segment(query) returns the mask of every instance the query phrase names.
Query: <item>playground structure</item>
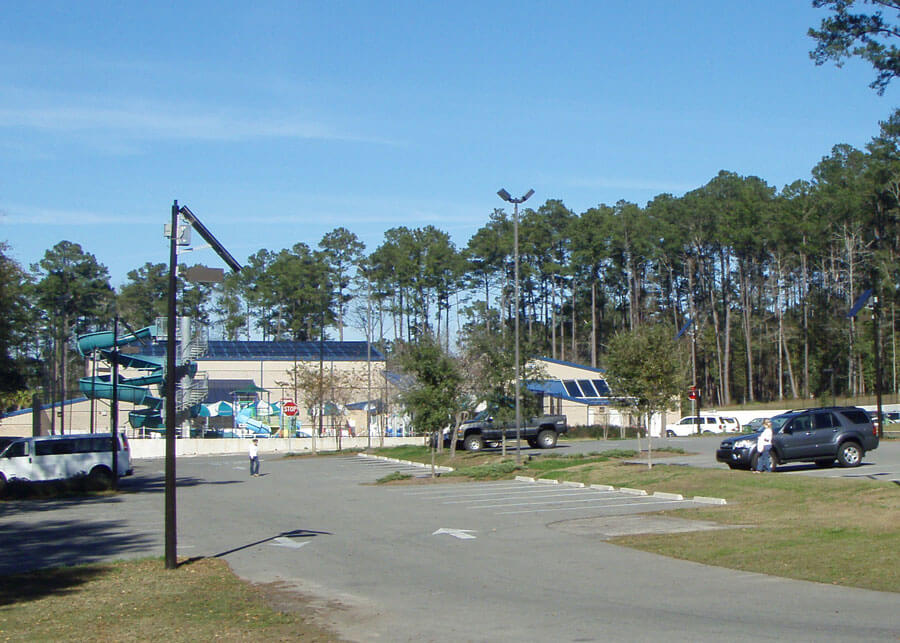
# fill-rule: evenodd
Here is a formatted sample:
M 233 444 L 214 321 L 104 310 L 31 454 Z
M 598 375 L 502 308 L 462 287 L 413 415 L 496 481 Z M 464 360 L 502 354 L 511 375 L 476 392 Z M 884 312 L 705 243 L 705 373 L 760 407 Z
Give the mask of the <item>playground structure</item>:
M 132 427 L 159 432 L 165 432 L 164 401 L 166 388 L 165 357 L 136 353 L 134 344 L 144 344 L 158 336 L 165 336 L 165 320 L 157 320 L 157 324 L 131 333 L 117 335 L 114 331 L 100 331 L 80 336 L 77 341 L 78 353 L 85 356 L 96 353 L 113 367 L 111 374 L 84 377 L 79 380 L 80 391 L 91 399 L 109 399 L 146 407 L 129 411 L 129 421 Z M 174 375 L 178 379 L 176 389 L 176 426 L 187 419 L 201 415 L 208 388 L 205 374 L 198 374 L 196 359 L 206 351 L 207 342 L 204 333 L 191 330 L 190 318 L 181 318 L 177 336 L 181 359 Z M 127 378 L 117 374 L 117 367 L 145 371 L 145 375 Z M 155 396 L 152 387 L 157 391 Z

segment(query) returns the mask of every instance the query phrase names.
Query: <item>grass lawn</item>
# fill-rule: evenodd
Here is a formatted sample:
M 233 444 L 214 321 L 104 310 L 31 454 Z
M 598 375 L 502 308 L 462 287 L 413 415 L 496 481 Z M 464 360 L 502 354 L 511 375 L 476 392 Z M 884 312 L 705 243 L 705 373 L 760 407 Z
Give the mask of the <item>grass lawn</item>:
M 217 559 L 204 559 L 183 563 L 176 570 L 165 570 L 162 559 L 144 560 L 59 568 L 0 578 L 0 641 L 250 641 L 336 641 L 340 639 L 309 621 L 306 601 L 295 595 L 289 598 L 295 603 L 282 612 L 268 606 L 273 604 L 286 605 L 285 594 L 274 587 L 251 585 L 234 576 L 225 562 Z
M 438 456 L 437 463 L 456 468 L 452 479 L 486 480 L 510 478 L 520 475 L 677 493 L 686 497 L 703 496 L 726 498 L 728 505 L 670 511 L 666 514 L 739 526 L 733 529 L 672 534 L 621 537 L 611 542 L 669 556 L 713 565 L 805 580 L 900 593 L 900 487 L 890 482 L 811 477 L 780 474 L 755 475 L 751 472 L 664 465 L 664 452 L 657 453 L 662 460 L 651 468 L 623 463 L 637 454 L 628 450 L 567 457 L 546 453 L 517 465 L 510 456 L 503 460 L 499 454 L 458 452 L 452 460 L 447 453 Z M 422 446 L 378 450 L 379 455 L 430 463 L 430 452 Z

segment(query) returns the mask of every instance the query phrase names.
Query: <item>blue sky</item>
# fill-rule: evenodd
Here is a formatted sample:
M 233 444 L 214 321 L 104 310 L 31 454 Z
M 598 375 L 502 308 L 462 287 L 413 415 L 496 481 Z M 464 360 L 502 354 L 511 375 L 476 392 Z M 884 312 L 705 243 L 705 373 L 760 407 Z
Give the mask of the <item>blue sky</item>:
M 707 183 L 720 169 L 759 176 L 777 188 L 803 177 L 838 142 L 864 147 L 895 106 L 896 87 L 880 97 L 867 86 L 875 75 L 865 63 L 816 67 L 807 54 L 812 44 L 805 32 L 825 15 L 806 0 L 649 0 L 594 2 L 258 2 L 34 2 L 6 3 L 0 29 L 0 238 L 26 268 L 62 239 L 78 243 L 110 269 L 113 285 L 121 286 L 129 269 L 169 259 L 163 232 L 174 199 L 189 207 L 241 262 L 262 247 L 276 251 L 302 241 L 314 247 L 325 233 L 341 225 L 351 229 L 374 251 L 389 227 L 434 225 L 448 232 L 460 248 L 502 203 L 495 193 L 501 186 L 518 195 L 533 187 L 532 207 L 557 197 L 578 214 L 597 204 L 625 199 L 642 205 L 661 192 L 679 194 Z M 208 249 L 183 260 L 221 265 Z

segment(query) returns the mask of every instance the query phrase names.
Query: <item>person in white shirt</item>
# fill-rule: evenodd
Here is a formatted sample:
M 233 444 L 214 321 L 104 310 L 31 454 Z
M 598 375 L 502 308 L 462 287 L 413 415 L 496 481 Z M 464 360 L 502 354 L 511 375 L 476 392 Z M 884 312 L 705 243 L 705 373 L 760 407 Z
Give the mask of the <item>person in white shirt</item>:
M 250 475 L 254 477 L 260 477 L 259 470 L 258 440 L 254 438 L 251 442 L 248 450 L 250 462 Z
M 756 472 L 772 472 L 771 450 L 773 435 L 771 420 L 766 419 L 763 424 L 763 429 L 758 438 L 757 443 L 757 449 L 758 455 L 757 459 Z

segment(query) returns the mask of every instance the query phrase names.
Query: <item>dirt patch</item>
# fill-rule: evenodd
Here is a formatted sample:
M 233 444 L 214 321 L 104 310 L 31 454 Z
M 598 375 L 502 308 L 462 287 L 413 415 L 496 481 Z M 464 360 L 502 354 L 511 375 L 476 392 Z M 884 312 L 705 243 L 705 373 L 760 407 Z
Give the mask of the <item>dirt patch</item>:
M 618 537 L 642 534 L 664 534 L 739 528 L 743 526 L 725 525 L 709 521 L 691 520 L 667 516 L 642 514 L 640 515 L 624 515 L 568 520 L 550 523 L 548 527 L 570 534 L 598 538 L 606 540 Z
M 384 616 L 381 610 L 372 602 L 358 597 L 326 591 L 325 589 L 297 579 L 282 579 L 268 583 L 254 583 L 254 587 L 259 591 L 268 606 L 280 612 L 299 614 L 314 626 L 332 634 L 319 634 L 320 638 L 308 639 L 315 641 L 338 641 L 355 642 L 378 641 L 380 637 L 371 625 Z

